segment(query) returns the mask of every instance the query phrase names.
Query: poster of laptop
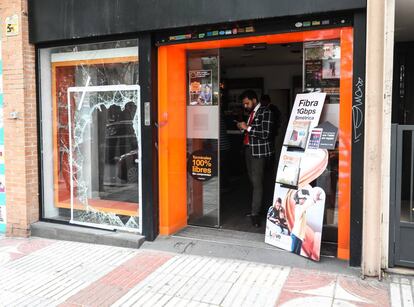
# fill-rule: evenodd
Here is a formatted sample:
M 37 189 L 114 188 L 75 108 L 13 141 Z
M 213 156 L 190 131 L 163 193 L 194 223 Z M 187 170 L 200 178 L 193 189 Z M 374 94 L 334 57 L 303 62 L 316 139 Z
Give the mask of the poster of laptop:
M 213 100 L 212 95 L 213 95 L 212 86 L 212 70 L 190 70 L 189 73 L 189 105 L 212 105 Z
M 299 175 L 300 171 L 300 164 L 301 158 L 297 156 L 290 154 L 287 152 L 283 152 L 280 160 L 277 172 L 276 182 L 281 184 L 287 187 L 296 188 L 298 184 Z
M 292 125 L 291 129 L 287 130 L 290 135 L 291 136 L 287 139 L 287 143 L 283 144 L 289 147 L 294 147 L 300 149 L 305 149 L 306 147 L 308 136 L 309 131 L 310 121 L 297 121 L 295 120 L 292 124 Z

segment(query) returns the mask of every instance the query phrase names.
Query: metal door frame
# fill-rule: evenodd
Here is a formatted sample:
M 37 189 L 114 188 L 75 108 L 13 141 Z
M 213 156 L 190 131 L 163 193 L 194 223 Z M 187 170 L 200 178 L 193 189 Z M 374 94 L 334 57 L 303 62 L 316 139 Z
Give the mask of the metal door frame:
M 217 183 L 218 192 L 217 195 L 217 216 L 216 225 L 200 225 L 189 223 L 187 224 L 193 226 L 216 228 L 221 228 L 221 213 L 220 180 L 220 125 L 221 103 L 220 89 L 221 73 L 221 61 L 220 54 L 221 48 L 208 48 L 202 49 L 186 50 L 186 76 L 187 80 L 186 85 L 186 99 L 188 102 L 189 96 L 188 98 L 189 93 L 188 88 L 189 84 L 188 75 L 189 69 L 188 62 L 189 56 L 189 52 L 194 52 L 213 51 L 213 50 L 217 52 L 217 68 L 218 74 L 217 73 L 218 92 L 219 90 L 218 99 L 218 112 L 219 120 L 218 118 L 219 131 L 217 139 Z M 188 106 L 186 101 L 186 103 L 186 113 Z M 188 175 L 188 169 L 187 171 L 187 177 Z M 188 135 L 187 138 L 188 141 Z M 187 215 L 188 218 L 188 212 Z
M 405 222 L 400 220 L 401 212 L 401 203 L 402 169 L 402 159 L 403 137 L 404 131 L 412 131 L 411 147 L 411 151 L 414 152 L 414 125 L 401 125 L 393 124 L 391 134 L 391 166 L 390 183 L 390 216 L 389 257 L 389 266 L 392 267 L 398 265 L 410 267 L 414 267 L 414 261 L 400 260 L 400 246 L 401 242 L 400 238 L 401 228 L 409 228 L 414 230 L 414 222 Z M 410 181 L 411 189 L 410 201 L 414 203 L 414 190 L 413 192 L 414 178 L 413 174 L 414 168 L 414 155 L 411 155 L 411 176 Z

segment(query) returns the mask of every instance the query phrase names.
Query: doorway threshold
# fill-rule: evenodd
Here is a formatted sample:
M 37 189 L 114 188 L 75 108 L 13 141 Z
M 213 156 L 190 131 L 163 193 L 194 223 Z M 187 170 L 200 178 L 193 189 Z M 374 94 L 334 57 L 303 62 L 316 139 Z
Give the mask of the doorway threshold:
M 176 253 L 232 259 L 276 265 L 285 266 L 296 268 L 310 269 L 356 276 L 360 276 L 360 270 L 357 268 L 349 267 L 348 261 L 344 261 L 336 258 L 328 257 L 321 257 L 320 262 L 316 262 L 264 243 L 264 235 L 262 234 L 244 232 L 232 230 L 211 228 L 195 226 L 189 226 L 171 236 L 160 236 L 153 242 L 145 241 L 141 248 L 166 251 Z
M 187 227 L 173 235 L 173 237 L 182 238 L 192 238 L 208 242 L 227 244 L 238 246 L 244 246 L 248 247 L 265 249 L 276 250 L 280 252 L 290 254 L 288 251 L 282 250 L 265 243 L 264 242 L 264 234 L 240 231 L 218 228 L 207 227 L 197 226 L 187 226 Z

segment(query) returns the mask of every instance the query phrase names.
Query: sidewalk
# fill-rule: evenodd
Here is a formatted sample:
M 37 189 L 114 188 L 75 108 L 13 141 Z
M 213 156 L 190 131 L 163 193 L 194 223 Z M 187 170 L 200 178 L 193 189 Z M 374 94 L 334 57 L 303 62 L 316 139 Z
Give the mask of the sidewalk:
M 0 306 L 195 306 L 405 306 L 413 306 L 412 292 L 414 287 L 414 280 L 394 276 L 382 282 L 373 279 L 363 280 L 355 276 L 311 270 L 221 258 L 172 253 L 147 249 L 130 249 L 99 245 L 34 238 L 26 239 L 0 238 Z

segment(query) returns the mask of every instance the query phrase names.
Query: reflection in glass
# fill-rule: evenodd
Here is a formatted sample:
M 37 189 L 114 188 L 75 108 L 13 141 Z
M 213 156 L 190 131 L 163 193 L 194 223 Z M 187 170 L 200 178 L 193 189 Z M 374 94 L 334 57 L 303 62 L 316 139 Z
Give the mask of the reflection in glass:
M 140 229 L 139 214 L 140 177 L 139 150 L 140 139 L 139 130 L 139 93 L 136 87 L 132 90 L 124 87 L 138 84 L 138 40 L 119 41 L 44 49 L 40 50 L 41 75 L 43 175 L 43 196 L 44 202 L 43 217 L 68 221 L 71 217 L 71 184 L 75 195 L 73 220 L 95 224 L 114 225 L 135 230 Z M 74 176 L 70 176 L 71 168 Z M 91 214 L 95 209 L 96 215 Z M 108 90 L 109 85 L 114 88 Z
M 188 52 L 187 57 L 188 78 L 187 127 L 187 156 L 189 157 L 194 153 L 199 152 L 211 157 L 215 157 L 212 168 L 218 168 L 219 128 L 219 59 L 217 50 L 201 50 Z M 217 172 L 206 180 L 192 176 L 190 169 L 187 173 L 188 220 L 189 224 L 217 227 L 219 226 L 219 172 Z
M 322 174 L 317 180 L 317 186 L 321 187 L 325 191 L 326 195 L 324 217 L 323 224 L 324 228 L 323 237 L 323 241 L 327 242 L 336 243 L 338 236 L 338 174 L 339 174 L 338 170 L 339 154 L 338 149 L 328 150 L 329 156 L 328 164 L 325 170 Z M 331 250 L 335 250 L 334 246 Z
M 72 194 L 71 204 L 73 204 L 74 213 L 73 220 L 87 223 L 102 224 L 119 227 L 139 229 L 138 210 L 138 204 L 139 196 L 138 192 L 139 168 L 139 150 L 138 146 L 139 134 L 139 116 L 137 109 L 139 98 L 138 86 L 135 90 L 129 88 L 135 86 L 104 86 L 95 88 L 90 92 L 88 87 L 74 88 L 69 88 L 70 101 L 72 101 L 74 110 L 73 121 L 69 119 L 69 125 L 73 128 L 70 132 L 71 138 L 69 163 L 71 175 Z M 71 112 L 73 107 L 68 105 Z
M 401 208 L 400 221 L 409 222 L 414 222 L 413 217 L 414 212 L 413 211 L 413 185 L 412 181 L 414 177 L 413 169 L 414 145 L 414 140 L 412 132 L 413 131 L 407 130 L 403 131 L 402 138 L 402 161 L 400 162 L 402 166 L 401 197 Z
M 188 172 L 187 179 L 188 211 L 189 223 L 197 225 L 212 226 L 218 226 L 218 218 L 219 214 L 218 210 L 219 180 L 218 173 L 216 172 L 215 176 L 204 181 L 198 180 L 191 176 L 190 172 Z M 189 154 L 196 152 L 201 152 L 208 153 L 209 156 L 217 157 L 218 151 L 217 140 L 213 139 L 187 139 L 187 151 Z M 217 167 L 217 165 L 213 165 L 213 167 Z M 217 159 L 216 161 L 212 163 L 217 163 Z

